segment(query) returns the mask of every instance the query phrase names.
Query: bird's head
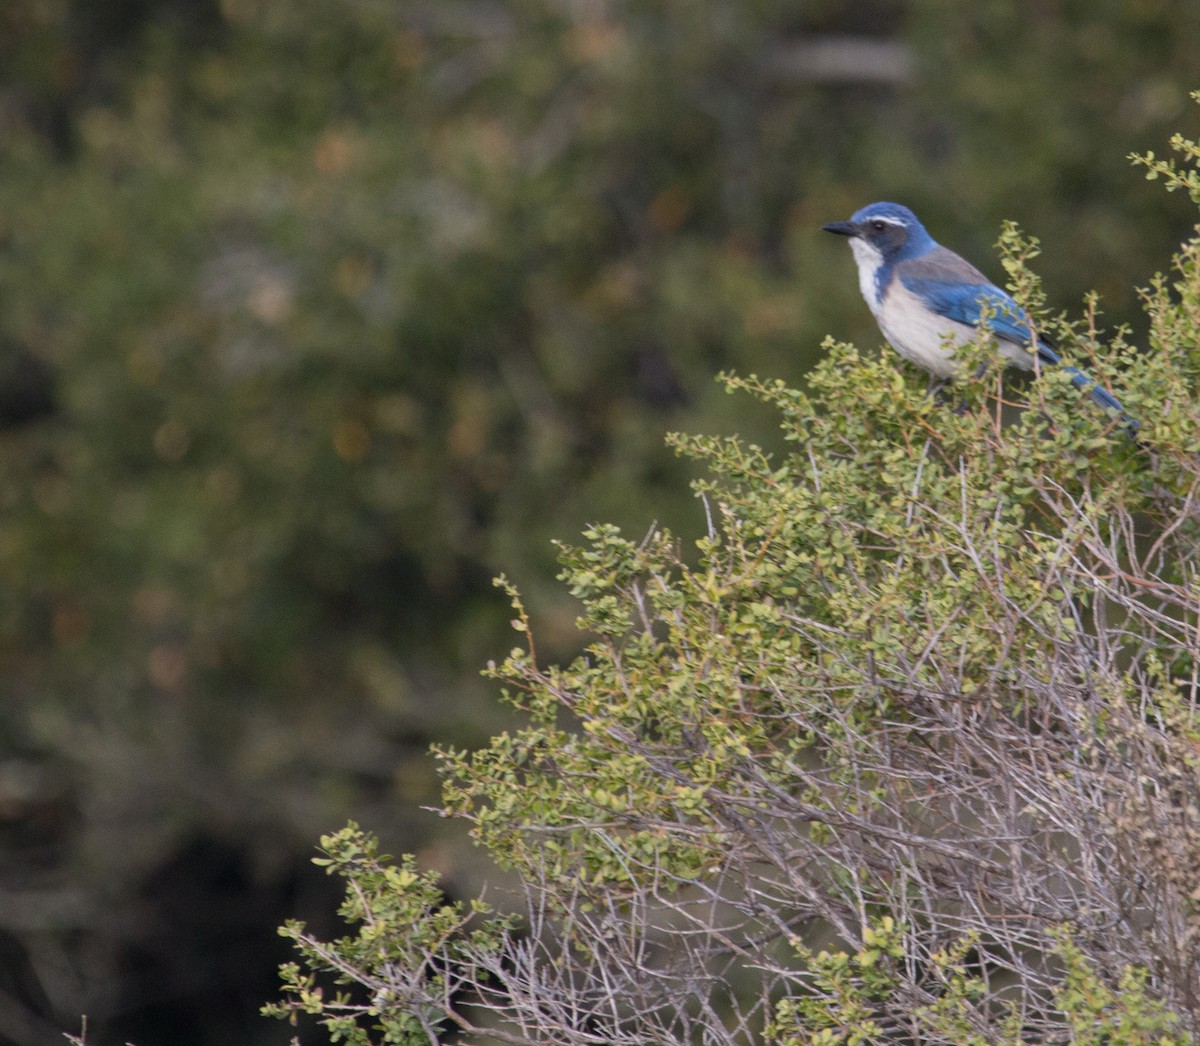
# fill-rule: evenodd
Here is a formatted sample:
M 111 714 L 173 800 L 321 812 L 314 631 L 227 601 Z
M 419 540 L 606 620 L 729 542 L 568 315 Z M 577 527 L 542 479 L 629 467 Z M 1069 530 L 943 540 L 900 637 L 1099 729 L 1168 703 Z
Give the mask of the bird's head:
M 900 257 L 916 257 L 937 246 L 910 208 L 894 203 L 877 202 L 860 209 L 847 221 L 833 222 L 822 226 L 825 231 L 849 237 L 857 258 L 861 253 L 881 261 L 888 261 Z

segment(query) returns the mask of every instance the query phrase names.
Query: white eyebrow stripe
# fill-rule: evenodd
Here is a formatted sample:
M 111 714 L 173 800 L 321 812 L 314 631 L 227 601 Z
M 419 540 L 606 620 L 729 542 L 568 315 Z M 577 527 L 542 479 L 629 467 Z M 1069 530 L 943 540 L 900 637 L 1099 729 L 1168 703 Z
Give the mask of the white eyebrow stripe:
M 901 219 L 883 216 L 875 216 L 866 220 L 870 221 L 878 221 L 890 225 L 898 227 L 907 227 L 907 222 Z

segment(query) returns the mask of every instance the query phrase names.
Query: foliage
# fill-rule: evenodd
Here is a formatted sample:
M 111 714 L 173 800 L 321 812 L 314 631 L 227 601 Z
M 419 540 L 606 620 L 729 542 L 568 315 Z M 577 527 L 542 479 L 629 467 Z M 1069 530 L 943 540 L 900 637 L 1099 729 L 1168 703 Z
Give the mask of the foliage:
M 902 178 L 935 228 L 955 230 L 938 238 L 971 259 L 984 258 L 993 231 L 1004 218 L 1014 218 L 1043 237 L 1048 249 L 1040 267 L 1053 301 L 1077 301 L 1090 287 L 1099 292 L 1111 317 L 1141 327 L 1137 292 L 1195 221 L 1184 201 L 1138 192 L 1136 173 L 1123 163 L 1124 154 L 1156 148 L 1173 128 L 1200 134 L 1200 111 L 1188 105 L 1187 91 L 1195 86 L 1190 43 L 1200 31 L 1200 8 L 1173 6 L 1168 23 L 1161 5 L 1102 0 L 1084 7 L 1071 4 L 1034 11 L 999 1 L 965 5 L 949 0 L 921 0 L 908 6 L 908 37 L 916 45 L 919 96 L 913 131 L 923 148 L 877 161 L 890 166 L 875 177 Z
M 1063 960 L 1065 968 L 1062 984 L 1056 996 L 1056 1002 L 1070 1022 L 1073 1042 L 1083 1046 L 1105 1046 L 1108 1042 L 1133 1046 L 1185 1046 L 1195 1038 L 1180 1032 L 1178 1017 L 1148 990 L 1148 971 L 1124 967 L 1115 984 L 1109 983 L 1092 967 L 1082 949 L 1074 943 L 1069 932 L 1064 930 L 1055 935 L 1056 943 L 1054 950 Z
M 347 828 L 320 841 L 325 856 L 315 862 L 353 884 L 339 913 L 347 922 L 361 926 L 357 935 L 324 946 L 305 935 L 297 922 L 285 926 L 280 933 L 296 942 L 306 966 L 341 968 L 343 984 L 359 983 L 370 992 L 370 1003 L 356 1003 L 348 992 L 339 992 L 327 999 L 312 973 L 302 972 L 299 963 L 288 964 L 281 970 L 287 990 L 303 1013 L 320 1014 L 332 1040 L 364 1045 L 371 1040 L 355 1018 L 365 1015 L 377 1019 L 383 1043 L 423 1043 L 436 1039 L 435 1030 L 460 989 L 459 966 L 472 955 L 499 953 L 499 941 L 512 920 L 502 916 L 469 933 L 466 927 L 491 913 L 487 905 L 476 900 L 465 913 L 463 905 L 446 902 L 432 873 L 418 873 L 407 856 L 397 865 L 378 853 L 378 843 L 352 823 Z M 354 974 L 368 967 L 381 969 L 385 975 L 365 985 Z M 275 1006 L 265 1008 L 270 1015 L 287 1016 L 293 1007 Z M 403 934 L 394 933 L 399 926 L 406 927 Z
M 588 650 L 565 667 L 541 663 L 521 601 L 510 587 L 523 644 L 490 670 L 527 723 L 477 751 L 441 750 L 445 812 L 468 821 L 475 839 L 520 885 L 511 902 L 523 922 L 497 924 L 478 947 L 439 948 L 428 994 L 461 1041 L 571 1044 L 908 1042 L 1010 1046 L 1025 1042 L 1182 1044 L 1200 1035 L 1200 864 L 1200 726 L 1195 718 L 1200 555 L 1200 412 L 1194 392 L 1200 363 L 1200 240 L 1191 240 L 1144 298 L 1152 329 L 1150 352 L 1136 353 L 1123 334 L 1045 312 L 1037 279 L 1024 264 L 1038 248 L 1010 227 L 1000 240 L 1013 288 L 1069 359 L 1085 365 L 1143 421 L 1138 443 L 1054 371 L 1014 390 L 994 365 L 939 399 L 889 354 L 877 359 L 832 341 L 804 393 L 777 381 L 726 376 L 726 388 L 755 396 L 778 413 L 789 452 L 773 456 L 740 438 L 674 436 L 676 449 L 708 466 L 697 487 L 709 524 L 693 550 L 660 528 L 638 543 L 601 524 L 562 552 L 563 580 L 582 605 Z M 299 934 L 306 970 L 288 969 L 281 1013 L 307 1009 L 335 1021 L 311 992 L 323 975 L 404 993 L 433 951 L 405 964 Z M 401 1016 L 384 1006 L 358 1010 L 363 1041 Z M 412 915 L 383 929 L 384 941 L 426 932 Z M 1170 186 L 1192 177 L 1160 165 Z M 1178 143 L 1190 169 L 1197 145 Z M 986 342 L 964 350 L 987 361 Z
M 89 0 L 39 0 L 0 9 L 0 299 L 1 384 L 32 382 L 47 403 L 29 424 L 12 425 L 0 386 L 0 647 L 6 658 L 0 788 L 15 814 L 8 887 L 24 897 L 0 927 L 26 940 L 67 1015 L 86 1008 L 103 1035 L 110 1017 L 160 989 L 150 966 L 196 938 L 145 916 L 143 897 L 198 837 L 245 853 L 246 879 L 286 881 L 317 833 L 354 812 L 409 847 L 428 843 L 410 810 L 438 790 L 423 754 L 431 738 L 477 744 L 502 723 L 475 672 L 506 628 L 489 580 L 503 564 L 533 592 L 553 587 L 553 534 L 575 533 L 591 513 L 670 520 L 687 510 L 685 472 L 659 438 L 666 424 L 710 425 L 726 406 L 707 378 L 720 363 L 758 358 L 789 366 L 804 304 L 777 260 L 792 193 L 766 174 L 794 164 L 803 135 L 778 142 L 752 121 L 787 122 L 751 69 L 790 5 L 773 3 L 684 36 L 662 31 L 679 12 L 655 2 L 619 26 L 554 0 L 496 5 L 260 2 L 92 4 Z M 572 607 L 541 602 L 544 645 L 575 650 Z M 44 865 L 81 900 L 68 906 L 27 878 Z M 225 955 L 172 964 L 202 984 L 227 967 Z M 244 940 L 263 916 L 252 903 L 230 915 L 230 934 Z M 829 133 L 841 105 L 811 106 L 810 132 Z M 118 982 L 146 969 L 146 984 Z
M 1171 137 L 1170 146 L 1185 159 L 1185 166 L 1181 167 L 1173 158 L 1160 159 L 1151 151 L 1144 155 L 1134 154 L 1130 158 L 1134 163 L 1145 167 L 1147 181 L 1163 178 L 1166 191 L 1185 190 L 1194 204 L 1200 204 L 1200 173 L 1194 167 L 1200 159 L 1200 146 L 1178 133 Z M 1200 92 L 1193 92 L 1192 98 L 1200 102 Z

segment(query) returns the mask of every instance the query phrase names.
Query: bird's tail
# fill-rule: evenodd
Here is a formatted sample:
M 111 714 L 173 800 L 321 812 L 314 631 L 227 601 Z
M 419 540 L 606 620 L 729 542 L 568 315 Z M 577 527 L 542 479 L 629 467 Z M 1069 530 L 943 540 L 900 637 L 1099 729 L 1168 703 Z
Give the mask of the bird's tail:
M 1072 366 L 1066 366 L 1064 370 L 1076 388 L 1088 392 L 1094 402 L 1104 409 L 1116 414 L 1121 424 L 1132 438 L 1136 439 L 1141 423 L 1128 415 L 1117 398 L 1110 393 L 1087 374 Z

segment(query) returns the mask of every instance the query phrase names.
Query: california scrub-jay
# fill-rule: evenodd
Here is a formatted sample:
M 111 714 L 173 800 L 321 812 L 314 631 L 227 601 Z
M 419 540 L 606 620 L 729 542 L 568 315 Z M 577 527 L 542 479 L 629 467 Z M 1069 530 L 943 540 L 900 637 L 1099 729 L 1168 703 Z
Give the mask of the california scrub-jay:
M 1012 298 L 961 257 L 934 241 L 910 209 L 894 203 L 876 202 L 856 212 L 849 221 L 826 223 L 823 230 L 848 237 L 858 269 L 860 288 L 885 338 L 901 356 L 943 380 L 961 376 L 961 363 L 955 358 L 954 347 L 974 341 L 979 327 L 985 324 L 994 336 L 1005 362 L 1026 371 L 1034 368 L 1033 335 L 1027 314 Z M 1097 405 L 1117 413 L 1131 435 L 1139 424 L 1127 416 L 1118 400 L 1079 369 L 1067 365 L 1065 372 L 1075 386 L 1088 392 Z M 1061 366 L 1061 358 L 1040 334 L 1036 340 L 1036 358 L 1040 366 Z

